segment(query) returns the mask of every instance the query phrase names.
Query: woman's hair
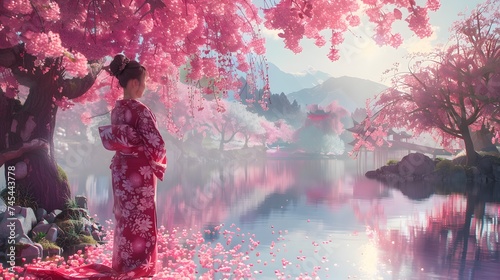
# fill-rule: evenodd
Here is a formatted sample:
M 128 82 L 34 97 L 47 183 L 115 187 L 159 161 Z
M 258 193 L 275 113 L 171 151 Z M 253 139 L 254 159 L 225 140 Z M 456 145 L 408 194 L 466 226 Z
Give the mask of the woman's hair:
M 130 60 L 125 56 L 121 54 L 117 54 L 114 58 L 112 62 L 110 63 L 109 67 L 111 74 L 117 78 L 121 87 L 124 88 L 126 87 L 129 80 L 135 79 L 140 80 L 142 76 L 146 71 L 145 67 L 138 62 L 134 60 Z

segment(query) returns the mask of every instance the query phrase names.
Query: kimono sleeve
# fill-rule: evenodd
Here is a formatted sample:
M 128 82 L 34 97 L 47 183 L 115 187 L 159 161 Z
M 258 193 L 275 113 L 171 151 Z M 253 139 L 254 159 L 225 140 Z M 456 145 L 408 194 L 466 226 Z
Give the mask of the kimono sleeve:
M 135 129 L 129 125 L 124 124 L 120 125 L 108 125 L 99 127 L 99 134 L 102 142 L 105 149 L 113 151 L 125 151 L 131 148 L 136 147 L 141 144 L 141 139 Z
M 156 118 L 149 108 L 143 107 L 140 116 L 137 126 L 137 131 L 144 147 L 144 152 L 149 161 L 151 167 L 156 176 L 161 180 L 163 180 L 163 176 L 167 166 L 167 162 L 165 144 L 163 139 L 160 133 L 156 122 Z

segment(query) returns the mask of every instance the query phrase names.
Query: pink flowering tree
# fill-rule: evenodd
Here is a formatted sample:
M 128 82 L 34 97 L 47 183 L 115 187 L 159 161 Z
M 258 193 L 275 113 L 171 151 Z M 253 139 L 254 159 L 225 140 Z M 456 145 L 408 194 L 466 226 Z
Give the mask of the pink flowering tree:
M 392 86 L 375 99 L 368 109 L 368 116 L 364 122 L 364 133 L 354 135 L 358 140 L 355 149 L 365 146 L 373 146 L 372 143 L 382 144 L 387 131 L 382 126 L 387 124 L 395 128 L 405 129 L 415 136 L 425 133 L 430 133 L 446 148 L 450 148 L 456 139 L 462 141 L 467 155 L 467 164 L 472 165 L 476 163 L 477 155 L 470 132 L 487 128 L 495 132 L 499 131 L 498 110 L 500 103 L 500 32 L 499 3 L 488 2 L 477 7 L 471 14 L 455 24 L 453 28 L 453 36 L 447 48 L 435 51 L 429 54 L 416 56 L 408 68 L 410 72 L 400 72 L 396 67 Z M 499 138 L 498 132 L 495 138 L 497 142 Z
M 391 29 L 395 22 L 405 20 L 412 31 L 420 37 L 428 36 L 431 31 L 428 21 L 428 11 L 439 9 L 439 0 L 404 1 L 382 0 L 352 0 L 330 1 L 326 0 L 258 1 L 254 3 L 247 0 L 196 1 L 162 0 L 103 1 L 93 0 L 70 1 L 56 0 L 2 0 L 0 4 L 0 141 L 0 165 L 16 166 L 16 184 L 27 186 L 41 206 L 49 210 L 63 207 L 64 202 L 70 195 L 67 182 L 61 181 L 53 154 L 53 136 L 57 110 L 71 107 L 72 102 L 93 102 L 103 98 L 98 95 L 105 91 L 104 98 L 111 106 L 121 93 L 108 75 L 99 75 L 108 57 L 121 52 L 132 58 L 136 58 L 148 68 L 151 89 L 161 88 L 160 101 L 167 109 L 175 104 L 175 86 L 180 78 L 179 71 L 187 72 L 182 81 L 192 86 L 194 95 L 207 94 L 224 97 L 229 90 L 236 90 L 240 84 L 238 73 L 246 73 L 252 88 L 262 79 L 265 92 L 260 101 L 265 100 L 269 90 L 266 75 L 265 60 L 254 57 L 264 54 L 264 41 L 259 35 L 260 26 L 279 31 L 287 48 L 297 52 L 301 51 L 298 43 L 305 37 L 314 39 L 319 47 L 330 41 L 330 60 L 338 59 L 337 47 L 342 41 L 342 34 L 360 23 L 359 12 L 365 13 L 369 21 L 375 23 L 374 38 L 378 43 L 398 46 L 403 39 Z M 28 96 L 20 98 L 21 87 L 28 87 Z M 326 38 L 320 33 L 329 29 L 332 35 Z
M 295 136 L 297 142 L 302 149 L 308 152 L 330 154 L 328 153 L 339 154 L 345 153 L 345 145 L 339 136 L 344 130 L 342 119 L 348 116 L 348 111 L 338 104 L 337 101 L 334 101 L 324 108 L 323 108 L 318 105 L 312 105 L 308 106 L 308 115 L 304 124 L 300 129 L 296 131 Z
M 248 145 L 248 141 L 251 137 L 246 135 L 258 134 L 262 129 L 259 125 L 259 120 L 263 118 L 258 116 L 254 113 L 252 113 L 247 110 L 246 106 L 238 102 L 230 102 L 222 99 L 219 104 L 211 104 L 213 114 L 207 119 L 198 119 L 199 123 L 199 126 L 204 126 L 208 128 L 210 134 L 219 144 L 219 150 L 222 151 L 225 149 L 225 145 L 236 140 L 238 135 L 241 134 L 245 142 L 244 145 Z
M 259 123 L 263 129 L 263 133 L 254 136 L 260 140 L 263 146 L 274 143 L 278 141 L 289 142 L 293 140 L 293 135 L 296 130 L 285 121 L 281 119 L 273 122 L 272 122 L 265 119 Z

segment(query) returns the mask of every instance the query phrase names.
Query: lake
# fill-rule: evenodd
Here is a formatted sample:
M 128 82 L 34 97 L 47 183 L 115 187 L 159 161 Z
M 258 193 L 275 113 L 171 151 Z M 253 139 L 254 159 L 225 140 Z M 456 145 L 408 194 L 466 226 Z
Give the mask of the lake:
M 410 192 L 389 187 L 364 177 L 364 173 L 372 166 L 353 160 L 282 160 L 268 159 L 249 163 L 204 164 L 194 163 L 179 165 L 171 161 L 164 181 L 158 184 L 157 201 L 158 223 L 166 228 L 204 232 L 205 241 L 224 246 L 241 243 L 245 255 L 244 263 L 255 279 L 360 279 L 497 279 L 500 274 L 498 217 L 500 209 L 498 189 L 473 188 L 465 194 L 454 194 L 435 187 L 414 185 Z M 89 209 L 101 223 L 113 218 L 109 170 L 105 167 L 96 172 L 69 173 L 73 194 L 87 195 Z

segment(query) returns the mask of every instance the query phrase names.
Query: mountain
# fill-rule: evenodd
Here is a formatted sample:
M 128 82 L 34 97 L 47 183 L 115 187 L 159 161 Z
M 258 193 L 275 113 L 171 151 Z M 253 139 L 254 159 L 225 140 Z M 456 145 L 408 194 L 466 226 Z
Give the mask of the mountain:
M 285 72 L 280 69 L 275 65 L 269 62 L 268 67 L 268 74 L 271 92 L 275 94 L 285 93 L 286 94 L 300 90 L 306 88 L 310 88 L 319 85 L 328 79 L 332 77 L 330 74 L 323 72 L 315 70 L 311 68 L 303 72 L 295 74 Z
M 368 98 L 372 98 L 378 93 L 387 88 L 385 85 L 368 80 L 358 78 L 343 76 L 344 77 L 332 78 L 334 77 L 328 79 L 323 83 L 313 87 L 304 89 L 288 94 L 287 96 L 290 101 L 296 100 L 299 105 L 305 109 L 308 104 L 315 104 L 326 106 L 336 99 L 339 104 L 350 112 L 352 112 L 357 108 L 364 108 L 366 99 Z

